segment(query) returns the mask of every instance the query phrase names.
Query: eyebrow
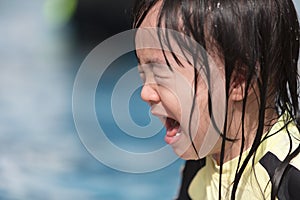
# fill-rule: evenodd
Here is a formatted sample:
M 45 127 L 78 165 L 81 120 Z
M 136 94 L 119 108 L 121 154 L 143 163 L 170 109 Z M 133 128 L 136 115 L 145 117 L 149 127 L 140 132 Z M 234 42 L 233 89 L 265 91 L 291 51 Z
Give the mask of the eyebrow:
M 141 63 L 141 61 L 139 57 L 137 57 L 137 59 L 139 64 L 151 64 L 152 63 L 165 64 L 165 61 L 162 60 L 158 58 L 146 58 L 143 63 Z

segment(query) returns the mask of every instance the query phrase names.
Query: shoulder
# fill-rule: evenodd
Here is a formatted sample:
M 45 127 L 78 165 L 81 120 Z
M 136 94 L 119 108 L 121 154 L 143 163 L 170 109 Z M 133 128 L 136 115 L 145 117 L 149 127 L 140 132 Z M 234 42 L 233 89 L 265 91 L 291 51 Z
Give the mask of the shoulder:
M 278 198 L 279 200 L 284 199 L 294 200 L 299 199 L 300 193 L 300 171 L 297 165 L 291 163 L 299 163 L 300 161 L 300 155 L 298 154 L 293 160 L 290 164 L 288 164 L 284 171 L 283 176 L 280 183 L 278 194 Z M 276 172 L 283 163 L 276 155 L 270 152 L 268 152 L 260 161 L 260 163 L 265 169 L 269 175 L 270 179 L 272 180 L 274 176 Z
M 199 170 L 204 167 L 206 162 L 205 157 L 204 159 L 196 160 L 190 160 L 186 161 L 184 167 L 182 171 L 182 179 L 181 184 L 178 195 L 177 200 L 190 200 L 190 198 L 188 194 L 188 189 L 193 179 Z
M 289 165 L 287 171 L 285 178 L 283 180 L 283 186 L 285 186 L 288 191 L 290 199 L 299 199 L 300 195 L 300 173 L 299 169 L 292 165 Z
M 272 182 L 280 180 L 280 183 L 278 193 L 278 200 L 285 199 L 299 199 L 300 193 L 300 154 L 295 153 L 296 155 L 291 159 L 286 159 L 288 155 L 292 152 L 297 152 L 300 145 L 300 136 L 299 131 L 297 127 L 293 122 L 287 123 L 285 119 L 281 119 L 275 126 L 275 130 L 271 131 L 272 138 L 271 136 L 268 140 L 267 145 L 268 152 L 259 160 L 260 164 L 264 167 L 268 174 Z

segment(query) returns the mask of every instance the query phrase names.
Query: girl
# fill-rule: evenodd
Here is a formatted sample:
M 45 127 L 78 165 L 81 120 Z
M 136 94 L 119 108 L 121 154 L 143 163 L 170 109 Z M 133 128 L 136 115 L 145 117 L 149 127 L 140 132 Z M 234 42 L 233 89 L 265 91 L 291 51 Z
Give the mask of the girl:
M 139 71 L 144 83 L 141 94 L 142 99 L 151 105 L 151 112 L 163 120 L 167 130 L 165 139 L 179 156 L 187 160 L 183 173 L 182 183 L 178 199 L 300 199 L 300 147 L 298 93 L 298 81 L 297 66 L 299 50 L 299 26 L 295 9 L 292 0 L 140 0 L 136 2 L 134 26 L 137 30 L 137 35 L 144 35 L 136 38 L 136 46 L 150 39 L 145 34 L 138 34 L 143 28 L 160 28 L 164 31 L 157 31 L 157 39 L 162 48 L 137 48 L 136 52 L 139 63 Z M 224 104 L 224 121 L 221 112 L 218 116 L 217 101 Z M 174 30 L 184 35 L 181 39 L 163 30 Z M 224 90 L 224 95 L 215 95 L 217 89 Z M 202 47 L 197 49 L 189 37 Z M 181 55 L 173 51 L 179 47 Z

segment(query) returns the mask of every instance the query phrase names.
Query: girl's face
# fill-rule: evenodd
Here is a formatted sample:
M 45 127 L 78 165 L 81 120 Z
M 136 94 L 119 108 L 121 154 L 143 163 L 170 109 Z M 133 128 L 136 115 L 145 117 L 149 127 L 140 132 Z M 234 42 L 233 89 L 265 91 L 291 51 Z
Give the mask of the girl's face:
M 194 70 L 192 66 L 181 67 L 173 60 L 171 64 L 173 71 L 167 66 L 161 51 L 160 50 L 137 50 L 137 55 L 139 59 L 139 72 L 144 84 L 141 93 L 142 99 L 150 105 L 152 114 L 160 118 L 165 125 L 166 131 L 165 142 L 172 146 L 175 152 L 184 159 L 198 159 L 195 151 L 191 145 L 191 139 L 189 135 L 189 122 L 193 101 L 193 97 L 194 93 L 193 88 Z M 202 93 L 196 97 L 196 105 L 194 109 L 191 123 L 192 135 L 196 147 L 199 148 L 203 140 L 204 134 L 207 131 L 209 122 L 209 117 L 207 103 L 207 88 L 205 83 L 200 79 L 198 82 L 198 89 Z
M 141 43 L 155 42 L 153 37 L 148 37 L 143 34 L 139 34 L 139 29 L 137 35 L 143 35 L 136 38 L 136 44 L 137 48 L 136 52 L 139 62 L 139 72 L 144 84 L 141 93 L 142 99 L 150 105 L 152 114 L 160 118 L 164 124 L 166 129 L 165 141 L 171 146 L 177 155 L 184 159 L 196 159 L 204 157 L 209 154 L 218 153 L 220 148 L 220 138 L 218 133 L 212 127 L 208 108 L 208 82 L 204 71 L 200 71 L 197 80 L 197 92 L 194 91 L 194 67 L 183 57 L 178 57 L 182 65 L 181 67 L 170 52 L 165 51 L 165 57 L 162 50 L 153 48 L 140 48 L 143 44 Z M 157 12 L 154 7 L 148 14 L 141 25 L 141 28 L 152 27 L 156 25 Z M 218 81 L 210 80 L 214 82 L 213 88 L 224 87 L 224 81 L 219 77 Z M 214 57 L 214 62 L 209 58 L 209 65 L 216 68 L 212 72 L 220 69 L 215 64 L 221 64 L 220 59 L 216 62 Z M 197 151 L 196 153 L 192 145 L 192 140 Z M 215 84 L 216 81 L 222 85 Z

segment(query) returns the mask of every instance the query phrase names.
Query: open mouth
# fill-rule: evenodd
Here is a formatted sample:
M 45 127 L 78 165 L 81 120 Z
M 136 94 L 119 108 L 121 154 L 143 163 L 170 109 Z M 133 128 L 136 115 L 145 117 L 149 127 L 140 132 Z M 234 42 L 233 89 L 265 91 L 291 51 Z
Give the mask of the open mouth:
M 166 134 L 165 139 L 166 143 L 171 144 L 172 144 L 179 140 L 179 138 L 181 134 L 181 130 L 180 123 L 174 119 L 167 117 L 165 123 L 166 130 Z

